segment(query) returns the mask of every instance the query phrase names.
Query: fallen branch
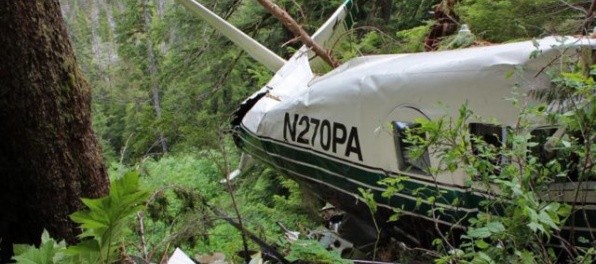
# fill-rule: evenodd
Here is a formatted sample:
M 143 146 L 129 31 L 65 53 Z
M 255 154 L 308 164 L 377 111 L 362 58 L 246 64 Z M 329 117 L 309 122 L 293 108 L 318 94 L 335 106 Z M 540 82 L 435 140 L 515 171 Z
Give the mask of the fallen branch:
M 329 53 L 326 51 L 312 39 L 296 21 L 284 10 L 269 0 L 257 0 L 263 7 L 276 17 L 289 29 L 299 38 L 302 43 L 312 50 L 315 54 L 323 59 L 327 63 L 334 68 L 339 66 L 339 62 L 331 57 Z

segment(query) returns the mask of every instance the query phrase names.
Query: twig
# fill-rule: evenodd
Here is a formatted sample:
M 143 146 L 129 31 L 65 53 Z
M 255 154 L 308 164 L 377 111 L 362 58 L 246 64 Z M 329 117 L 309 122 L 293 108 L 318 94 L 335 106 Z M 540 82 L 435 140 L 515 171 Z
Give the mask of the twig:
M 134 134 L 135 133 L 131 133 L 127 139 L 123 148 L 122 150 L 121 148 L 120 159 L 119 164 L 122 165 L 123 163 L 124 156 L 128 146 L 128 144 L 131 138 Z
M 297 0 L 292 0 L 293 4 L 297 7 L 302 17 L 303 21 L 307 21 L 307 18 L 301 5 L 300 5 L 295 1 Z
M 559 0 L 562 4 L 570 8 L 575 10 L 580 11 L 585 14 L 586 14 L 586 16 L 588 15 L 587 11 L 584 9 L 573 5 L 564 0 Z
M 137 217 L 139 221 L 139 232 L 141 247 L 141 251 L 143 258 L 143 259 L 148 261 L 147 256 L 147 250 L 145 237 L 144 226 L 144 211 L 143 213 L 142 211 L 137 213 Z
M 242 240 L 245 254 L 245 259 L 247 263 L 251 260 L 248 252 L 247 231 L 244 227 L 242 219 L 235 197 L 234 192 L 231 181 L 229 177 L 230 173 L 229 165 L 229 161 L 227 153 L 224 142 L 221 142 L 223 158 L 224 158 L 224 166 L 225 170 L 223 171 L 226 176 L 226 183 L 227 187 L 237 219 L 239 228 L 240 228 L 242 236 Z
M 169 243 L 167 243 L 166 248 L 163 253 L 162 256 L 162 257 L 159 263 L 166 263 L 166 260 L 168 260 L 168 254 L 169 248 L 171 244 Z

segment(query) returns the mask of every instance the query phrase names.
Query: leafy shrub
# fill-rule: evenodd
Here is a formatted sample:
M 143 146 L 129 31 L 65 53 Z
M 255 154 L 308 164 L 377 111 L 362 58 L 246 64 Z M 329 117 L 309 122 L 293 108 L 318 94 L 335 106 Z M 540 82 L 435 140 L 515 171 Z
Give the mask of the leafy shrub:
M 496 42 L 503 42 L 515 39 L 537 37 L 544 35 L 558 34 L 574 34 L 580 30 L 583 13 L 567 6 L 581 1 L 538 0 L 463 0 L 458 6 L 457 11 L 464 23 L 469 24 L 475 34 L 486 40 Z
M 236 258 L 236 252 L 243 250 L 241 233 L 205 206 L 206 202 L 223 211 L 231 217 L 237 217 L 232 210 L 234 206 L 226 185 L 220 182 L 224 177 L 226 168 L 225 163 L 225 155 L 215 151 L 206 151 L 198 153 L 166 156 L 158 160 L 147 159 L 137 167 L 141 173 L 140 183 L 152 192 L 146 211 L 138 223 L 129 223 L 135 225 L 135 231 L 128 237 L 128 243 L 137 243 L 141 240 L 139 223 L 143 222 L 146 258 L 158 262 L 162 256 L 168 255 L 171 248 L 180 247 L 187 253 L 200 254 L 222 252 L 232 259 Z M 303 205 L 302 192 L 299 186 L 293 181 L 281 176 L 271 169 L 255 165 L 233 181 L 231 186 L 245 226 L 266 241 L 270 238 L 277 238 L 283 234 L 275 222 L 280 221 L 290 226 L 296 222 L 309 226 L 312 221 L 308 216 L 309 209 Z M 134 255 L 143 255 L 141 248 L 128 247 L 127 251 Z M 115 166 L 111 172 L 116 174 L 126 169 Z M 235 160 L 233 152 L 228 159 Z M 258 247 L 249 242 L 253 250 Z
M 41 244 L 38 248 L 28 245 L 15 245 L 16 250 L 14 259 L 19 263 L 87 263 L 91 264 L 102 263 L 114 263 L 122 261 L 120 247 L 125 241 L 130 233 L 129 225 L 131 216 L 143 209 L 149 193 L 139 188 L 138 173 L 130 172 L 112 181 L 109 196 L 96 199 L 82 199 L 87 208 L 86 210 L 78 211 L 71 215 L 72 220 L 79 224 L 83 232 L 79 237 L 82 241 L 75 245 L 66 246 L 64 242 L 57 242 L 49 237 L 48 233 L 44 231 Z
M 561 181 L 578 183 L 596 180 L 593 172 L 596 132 L 595 96 L 596 92 L 594 65 L 589 72 L 581 65 L 582 60 L 563 58 L 566 62 L 550 68 L 555 89 L 547 91 L 541 98 L 549 98 L 545 104 L 533 106 L 516 99 L 527 95 L 513 96 L 509 99 L 520 111 L 516 126 L 506 128 L 506 141 L 491 145 L 482 137 L 470 133 L 470 120 L 483 120 L 464 104 L 459 110 L 459 116 L 456 120 L 444 119 L 430 121 L 425 119 L 415 120 L 421 126 L 411 130 L 408 138 L 414 146 L 410 154 L 416 158 L 429 148 L 439 160 L 439 165 L 429 171 L 433 173 L 452 173 L 457 170 L 464 171 L 473 177 L 468 184 L 481 186 L 495 198 L 484 200 L 480 205 L 481 212 L 466 220 L 469 226 L 459 245 L 451 244 L 445 239 L 437 238 L 434 243 L 444 255 L 436 263 L 553 263 L 565 261 L 590 263 L 594 257 L 593 241 L 585 237 L 568 237 L 563 235 L 561 227 L 571 219 L 573 213 L 579 210 L 577 206 L 583 202 L 581 197 L 569 204 L 548 197 L 549 185 Z M 536 128 L 536 120 L 551 120 L 563 134 L 550 136 L 546 139 L 539 137 L 531 131 Z M 558 251 L 547 244 L 559 244 L 563 247 Z M 554 102 L 559 103 L 558 111 L 553 111 Z M 426 134 L 427 139 L 415 135 Z M 575 193 L 580 193 L 580 183 Z M 439 193 L 432 199 L 440 199 Z
M 327 264 L 347 264 L 354 263 L 350 260 L 342 259 L 338 252 L 334 251 L 329 251 L 324 248 L 318 241 L 314 240 L 296 240 L 291 246 L 290 253 L 287 257 L 288 260 L 293 261 L 299 260 L 301 264 L 302 263 Z

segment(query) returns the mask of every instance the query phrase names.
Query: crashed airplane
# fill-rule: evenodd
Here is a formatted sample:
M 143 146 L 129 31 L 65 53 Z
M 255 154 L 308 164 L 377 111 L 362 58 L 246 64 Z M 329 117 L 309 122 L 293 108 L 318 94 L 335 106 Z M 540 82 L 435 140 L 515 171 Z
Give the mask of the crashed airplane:
M 235 175 L 239 174 L 248 156 L 275 168 L 284 175 L 295 180 L 318 196 L 364 222 L 370 220 L 370 210 L 359 198 L 361 189 L 370 191 L 379 209 L 375 216 L 387 234 L 406 238 L 413 243 L 424 243 L 425 237 L 432 239 L 436 224 L 445 229 L 465 229 L 467 221 L 461 220 L 479 214 L 480 202 L 497 197 L 499 192 L 474 181 L 474 177 L 461 170 L 431 174 L 428 170 L 440 161 L 429 150 L 415 159 L 407 155 L 412 143 L 406 139 L 407 130 L 416 126 L 416 120 L 458 119 L 460 106 L 464 104 L 477 115 L 495 121 L 468 120 L 471 135 L 493 137 L 503 145 L 507 140 L 506 128 L 517 125 L 519 109 L 503 98 L 518 96 L 530 105 L 534 100 L 524 95 L 553 86 L 544 69 L 564 54 L 572 54 L 596 47 L 595 42 L 587 38 L 549 37 L 538 40 L 436 52 L 364 56 L 350 60 L 322 76 L 313 72 L 322 64 L 307 47 L 302 47 L 286 62 L 192 0 L 178 0 L 198 14 L 275 73 L 274 77 L 263 87 L 243 102 L 235 114 L 232 125 L 234 141 L 244 154 L 243 161 Z M 574 204 L 573 215 L 562 230 L 591 239 L 596 228 L 596 182 L 567 182 L 552 183 L 543 199 Z M 348 22 L 352 4 L 349 0 L 312 36 L 316 42 L 327 47 L 349 28 Z M 388 187 L 378 181 L 399 175 L 408 177 L 402 183 L 406 188 L 388 197 L 382 197 Z M 386 223 L 396 207 L 402 215 L 398 223 Z M 537 126 L 536 132 L 556 133 L 557 128 Z M 441 193 L 439 200 L 419 199 Z

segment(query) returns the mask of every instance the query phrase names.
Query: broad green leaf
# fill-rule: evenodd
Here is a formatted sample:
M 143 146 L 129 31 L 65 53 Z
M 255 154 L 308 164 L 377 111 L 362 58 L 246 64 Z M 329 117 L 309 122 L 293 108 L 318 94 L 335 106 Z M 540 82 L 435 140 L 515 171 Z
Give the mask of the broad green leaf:
M 14 258 L 18 263 L 31 264 L 53 264 L 56 254 L 65 248 L 64 242 L 58 243 L 54 240 L 50 238 L 49 234 L 45 229 L 42 235 L 42 242 L 38 248 L 31 246 L 16 246 L 17 250 L 15 251 L 16 255 Z
M 554 229 L 557 230 L 559 229 L 555 223 L 554 222 L 550 215 L 543 210 L 539 213 L 538 218 L 541 223 L 545 224 Z
M 491 232 L 486 228 L 479 228 L 475 229 L 471 229 L 470 231 L 468 231 L 467 235 L 472 238 L 487 238 L 491 236 Z
M 531 230 L 535 232 L 539 230 L 540 231 L 544 233 L 545 232 L 544 228 L 541 224 L 534 222 L 532 222 L 528 224 L 528 226 Z
M 476 241 L 475 242 L 476 247 L 480 248 L 481 249 L 485 249 L 491 246 L 489 245 L 491 244 L 486 243 L 484 240 L 480 239 Z
M 486 225 L 486 229 L 490 231 L 492 233 L 497 233 L 505 231 L 505 229 L 504 225 L 500 222 L 491 222 Z
M 478 252 L 478 255 L 479 259 L 485 261 L 485 263 L 495 263 L 493 259 L 487 254 L 483 252 Z

